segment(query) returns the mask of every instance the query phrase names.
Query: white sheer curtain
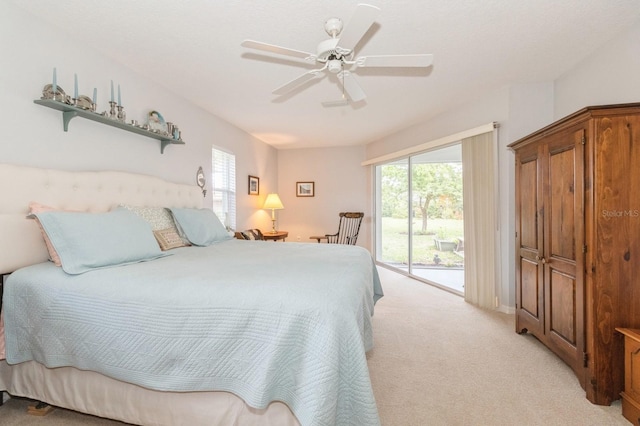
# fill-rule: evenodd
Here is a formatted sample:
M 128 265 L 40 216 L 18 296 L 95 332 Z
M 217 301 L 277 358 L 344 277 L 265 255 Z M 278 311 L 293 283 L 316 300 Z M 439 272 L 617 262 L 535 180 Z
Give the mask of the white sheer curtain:
M 482 308 L 495 309 L 496 289 L 499 284 L 498 268 L 496 263 L 498 250 L 497 226 L 496 155 L 496 145 L 493 131 L 468 138 L 462 139 L 463 185 L 464 221 L 465 285 L 465 300 Z

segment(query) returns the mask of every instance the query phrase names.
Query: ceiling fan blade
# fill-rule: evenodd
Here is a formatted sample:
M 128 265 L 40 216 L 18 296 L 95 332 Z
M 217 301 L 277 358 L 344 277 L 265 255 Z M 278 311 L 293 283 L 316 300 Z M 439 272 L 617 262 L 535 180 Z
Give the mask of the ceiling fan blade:
M 349 101 L 346 99 L 342 99 L 340 100 L 332 101 L 328 101 L 322 102 L 322 106 L 327 107 L 331 107 L 344 106 L 349 105 Z
M 340 35 L 338 46 L 342 49 L 352 51 L 374 22 L 380 10 L 378 7 L 366 4 L 358 4 L 356 9 L 350 20 Z
M 244 40 L 241 44 L 241 46 L 245 47 L 269 52 L 283 55 L 296 57 L 304 59 L 311 58 L 315 59 L 315 55 L 311 53 L 283 47 L 279 46 L 256 41 L 252 40 Z
M 342 77 L 344 90 L 352 102 L 357 102 L 365 99 L 366 95 L 356 80 L 352 73 L 348 71 L 343 71 L 337 75 L 341 79 Z
M 433 63 L 433 54 L 411 54 L 409 55 L 375 55 L 358 57 L 355 61 L 358 67 L 430 67 Z
M 323 68 L 309 71 L 305 73 L 285 84 L 275 89 L 272 93 L 276 95 L 283 95 L 293 90 L 297 87 L 317 77 L 326 67 Z

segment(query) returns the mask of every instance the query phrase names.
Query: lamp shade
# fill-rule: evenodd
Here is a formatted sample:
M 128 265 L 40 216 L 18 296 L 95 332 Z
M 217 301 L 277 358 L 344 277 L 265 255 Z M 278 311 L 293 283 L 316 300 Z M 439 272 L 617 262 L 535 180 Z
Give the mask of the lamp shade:
M 284 209 L 284 207 L 277 193 L 270 193 L 272 194 L 268 194 L 263 207 L 265 209 Z

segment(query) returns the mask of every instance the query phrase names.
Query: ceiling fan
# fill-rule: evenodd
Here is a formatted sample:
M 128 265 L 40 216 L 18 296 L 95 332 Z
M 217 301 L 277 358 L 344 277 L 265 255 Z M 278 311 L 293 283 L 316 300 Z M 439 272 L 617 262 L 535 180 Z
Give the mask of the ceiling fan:
M 380 55 L 354 56 L 354 48 L 373 24 L 380 10 L 378 7 L 366 4 L 359 4 L 344 30 L 342 20 L 338 18 L 332 18 L 326 21 L 324 27 L 330 38 L 319 43 L 315 54 L 307 52 L 252 40 L 244 40 L 241 45 L 245 47 L 302 59 L 310 63 L 317 63 L 321 68 L 311 70 L 275 89 L 272 93 L 276 95 L 285 95 L 307 82 L 316 78 L 322 78 L 328 73 L 336 74 L 341 83 L 342 95 L 342 100 L 322 103 L 326 106 L 336 106 L 364 100 L 366 95 L 353 75 L 359 68 L 372 67 L 430 67 L 433 62 L 433 54 Z

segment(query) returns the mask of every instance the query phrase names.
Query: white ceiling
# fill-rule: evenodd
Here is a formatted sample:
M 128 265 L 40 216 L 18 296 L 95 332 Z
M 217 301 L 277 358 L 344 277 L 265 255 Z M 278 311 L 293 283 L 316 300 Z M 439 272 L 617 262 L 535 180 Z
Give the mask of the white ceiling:
M 549 81 L 562 75 L 603 44 L 623 32 L 640 19 L 639 0 L 272 0 L 10 0 L 15 4 L 71 34 L 81 34 L 84 41 L 114 60 L 123 64 L 271 145 L 281 148 L 297 148 L 364 144 L 435 116 L 491 91 L 510 84 Z M 340 99 L 340 87 L 326 77 L 289 94 L 278 98 L 271 91 L 314 67 L 301 60 L 263 53 L 239 46 L 245 38 L 314 53 L 318 43 L 328 37 L 322 26 L 329 17 L 340 17 L 347 24 L 357 4 L 362 2 L 382 8 L 376 22 L 356 48 L 356 55 L 432 53 L 435 57 L 433 67 L 427 70 L 362 69 L 356 77 L 367 95 L 366 101 L 342 107 L 324 108 L 320 102 Z

